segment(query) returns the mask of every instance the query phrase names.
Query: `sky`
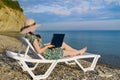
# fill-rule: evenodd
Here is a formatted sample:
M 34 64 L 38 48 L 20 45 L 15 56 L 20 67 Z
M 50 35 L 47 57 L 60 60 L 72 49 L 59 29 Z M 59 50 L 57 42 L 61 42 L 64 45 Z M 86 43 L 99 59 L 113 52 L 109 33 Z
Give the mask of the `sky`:
M 39 29 L 42 30 L 120 30 L 120 0 L 17 0 L 19 3 L 24 12 L 24 14 L 26 17 L 27 18 L 33 18 L 38 24 L 42 24 Z

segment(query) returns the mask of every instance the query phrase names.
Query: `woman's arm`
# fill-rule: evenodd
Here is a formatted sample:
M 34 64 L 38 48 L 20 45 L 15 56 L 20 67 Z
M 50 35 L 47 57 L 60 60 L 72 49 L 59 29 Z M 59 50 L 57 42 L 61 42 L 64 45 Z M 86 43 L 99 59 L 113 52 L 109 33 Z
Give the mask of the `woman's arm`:
M 33 43 L 33 45 L 36 51 L 40 54 L 41 54 L 47 49 L 51 47 L 53 47 L 53 45 L 46 45 L 45 47 L 41 48 L 39 47 L 37 39 L 35 39 Z
M 48 42 L 50 43 L 45 43 L 44 46 L 50 45 L 52 43 Z

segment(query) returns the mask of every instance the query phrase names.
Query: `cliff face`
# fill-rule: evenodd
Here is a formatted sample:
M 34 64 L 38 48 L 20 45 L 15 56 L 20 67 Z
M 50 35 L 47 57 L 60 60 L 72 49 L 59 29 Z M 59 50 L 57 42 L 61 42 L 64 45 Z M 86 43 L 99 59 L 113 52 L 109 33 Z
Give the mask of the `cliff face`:
M 20 29 L 23 25 L 24 19 L 25 21 L 25 15 L 24 17 L 23 11 L 20 7 L 18 2 L 14 0 L 15 1 L 11 0 L 0 0 L 0 32 L 15 31 L 19 31 Z

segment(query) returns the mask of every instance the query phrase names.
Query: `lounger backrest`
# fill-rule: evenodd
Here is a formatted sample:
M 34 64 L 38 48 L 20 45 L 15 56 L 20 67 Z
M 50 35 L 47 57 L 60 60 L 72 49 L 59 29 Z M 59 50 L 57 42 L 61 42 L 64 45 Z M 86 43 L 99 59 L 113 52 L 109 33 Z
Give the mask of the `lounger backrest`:
M 21 39 L 23 44 L 29 47 L 29 51 L 30 49 L 42 59 L 45 59 L 42 55 L 38 54 L 31 44 L 28 40 L 27 38 L 23 37 Z

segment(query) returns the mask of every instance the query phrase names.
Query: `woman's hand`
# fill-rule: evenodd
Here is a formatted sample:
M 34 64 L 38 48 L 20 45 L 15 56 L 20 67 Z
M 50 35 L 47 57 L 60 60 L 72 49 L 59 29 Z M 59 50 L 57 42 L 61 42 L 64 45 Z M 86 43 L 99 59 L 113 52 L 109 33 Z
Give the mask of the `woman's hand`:
M 52 43 L 48 42 L 50 43 L 45 43 L 44 46 L 50 45 Z
M 46 47 L 50 48 L 54 47 L 54 45 L 48 44 L 47 43 Z

